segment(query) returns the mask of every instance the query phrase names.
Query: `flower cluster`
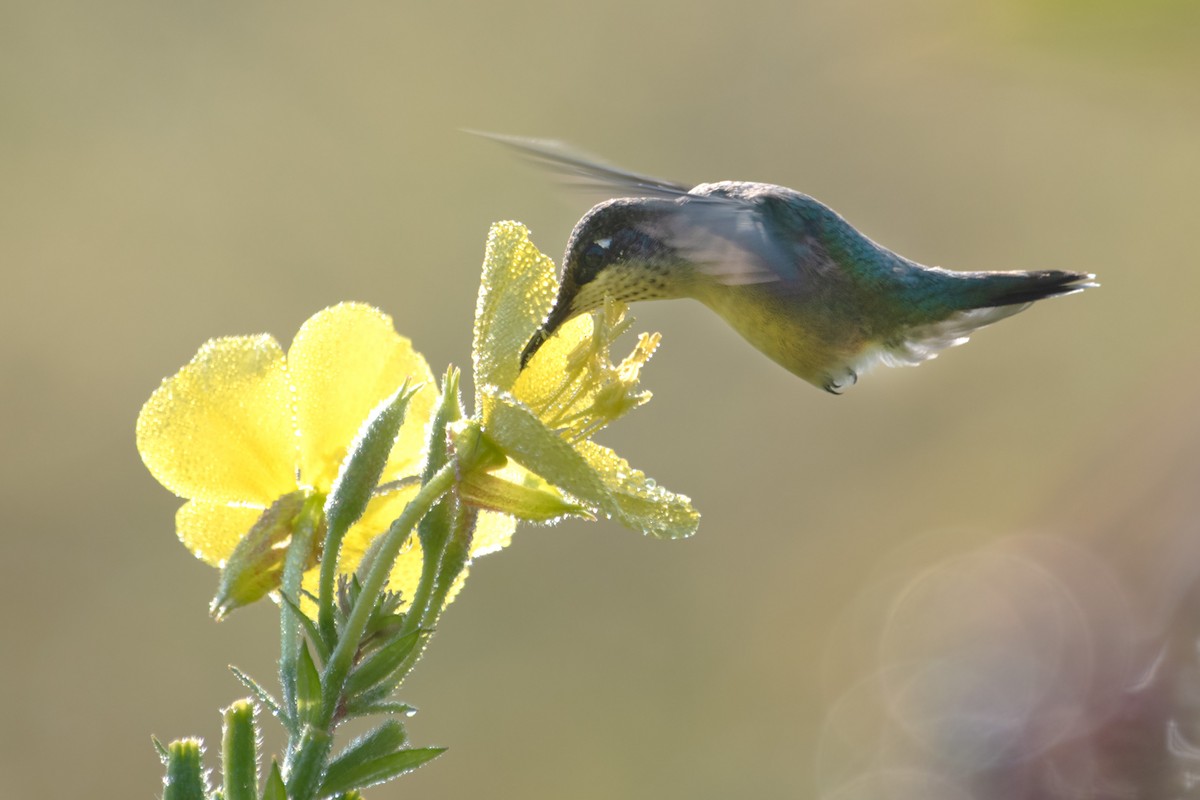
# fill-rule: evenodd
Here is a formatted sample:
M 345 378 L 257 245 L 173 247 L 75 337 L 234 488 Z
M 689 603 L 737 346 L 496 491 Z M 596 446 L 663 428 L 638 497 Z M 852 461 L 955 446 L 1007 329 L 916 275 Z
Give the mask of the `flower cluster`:
M 518 356 L 548 312 L 558 288 L 554 265 L 532 245 L 522 225 L 499 222 L 489 236 L 474 328 L 475 415 L 438 430 L 428 430 L 440 397 L 428 365 L 382 312 L 363 304 L 345 303 L 322 310 L 303 324 L 287 352 L 269 335 L 211 339 L 184 368 L 161 384 L 143 408 L 137 423 L 137 447 L 151 473 L 168 489 L 187 500 L 175 516 L 178 536 L 195 555 L 215 567 L 226 568 L 231 559 L 249 559 L 256 577 L 251 586 L 225 584 L 213 607 L 218 615 L 275 590 L 292 533 L 303 523 L 323 530 L 329 497 L 365 420 L 406 385 L 410 388 L 403 424 L 364 512 L 343 537 L 336 554 L 320 553 L 321 535 L 315 536 L 303 585 L 314 594 L 318 560 L 336 556 L 339 573 L 353 574 L 371 546 L 416 494 L 431 442 L 448 440 L 461 465 L 454 490 L 464 503 L 478 510 L 470 540 L 470 558 L 504 548 L 510 541 L 516 519 L 544 522 L 566 515 L 604 515 L 653 536 L 682 537 L 694 532 L 699 518 L 686 497 L 668 492 L 591 438 L 605 426 L 650 398 L 638 388 L 639 372 L 659 344 L 659 334 L 642 334 L 630 355 L 614 365 L 608 353 L 614 339 L 629 328 L 624 306 L 616 303 L 567 323 L 522 369 Z M 388 579 L 388 590 L 410 598 L 421 574 L 423 553 L 415 532 L 398 555 Z

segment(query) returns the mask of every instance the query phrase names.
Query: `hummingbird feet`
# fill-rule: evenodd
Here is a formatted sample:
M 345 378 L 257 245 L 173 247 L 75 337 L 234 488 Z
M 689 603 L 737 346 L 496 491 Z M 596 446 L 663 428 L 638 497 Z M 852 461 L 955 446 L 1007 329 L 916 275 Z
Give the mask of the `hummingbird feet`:
M 857 373 L 852 369 L 847 369 L 845 373 L 840 376 L 827 376 L 823 388 L 828 392 L 832 394 L 839 395 L 847 388 L 854 385 L 857 381 Z

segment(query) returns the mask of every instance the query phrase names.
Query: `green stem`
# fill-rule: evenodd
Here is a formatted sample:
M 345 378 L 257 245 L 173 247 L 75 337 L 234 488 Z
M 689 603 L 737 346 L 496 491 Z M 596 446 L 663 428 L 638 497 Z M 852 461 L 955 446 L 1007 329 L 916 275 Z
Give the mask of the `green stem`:
M 345 682 L 369 620 L 401 548 L 417 524 L 452 486 L 455 479 L 455 465 L 451 462 L 442 467 L 424 485 L 386 532 L 372 562 L 358 597 L 347 619 L 338 642 L 325 666 L 321 682 L 322 705 L 319 713 L 290 750 L 296 756 L 290 760 L 288 782 L 289 797 L 305 800 L 314 796 L 318 788 L 317 782 L 328 753 L 335 713 L 341 702 Z
M 453 552 L 456 548 L 463 549 L 461 539 L 471 533 L 474 514 L 467 514 L 457 501 L 442 518 L 441 530 L 430 530 L 422 544 L 426 549 L 424 553 L 422 574 L 398 636 L 410 635 L 418 631 L 431 632 L 443 609 L 451 586 L 465 565 L 466 559 Z M 390 680 L 396 686 L 405 679 L 423 653 L 425 642 L 421 640 L 400 663 Z M 464 551 L 469 551 L 469 541 Z
M 324 498 L 315 494 L 306 500 L 299 514 L 285 560 L 280 590 L 282 594 L 292 600 L 296 608 L 300 608 L 300 590 L 303 574 L 312 551 L 313 540 Z M 280 603 L 281 635 L 280 676 L 285 714 L 295 727 L 296 709 L 295 679 L 301 639 L 301 623 L 288 603 Z M 299 730 L 292 730 L 293 740 Z
M 455 465 L 450 462 L 429 479 L 389 528 L 366 577 L 358 598 L 348 618 L 344 629 L 325 669 L 322 681 L 323 708 L 317 722 L 325 728 L 331 723 L 342 693 L 343 687 L 371 614 L 382 591 L 401 548 L 416 525 L 429 510 L 452 486 L 455 478 Z M 427 560 L 431 554 L 427 553 L 423 555 Z M 422 593 L 419 585 L 416 595 Z M 426 580 L 423 571 L 422 584 Z

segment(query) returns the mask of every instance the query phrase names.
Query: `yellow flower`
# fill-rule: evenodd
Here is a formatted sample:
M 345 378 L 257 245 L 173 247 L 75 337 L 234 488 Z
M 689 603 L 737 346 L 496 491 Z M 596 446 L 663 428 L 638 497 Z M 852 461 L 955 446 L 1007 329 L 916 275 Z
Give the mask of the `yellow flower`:
M 588 507 L 637 530 L 660 537 L 684 537 L 694 532 L 700 519 L 687 497 L 666 491 L 611 450 L 590 440 L 601 428 L 649 399 L 651 393 L 638 390 L 638 374 L 659 343 L 659 334 L 641 334 L 632 354 L 614 366 L 609 356 L 610 344 L 632 324 L 625 319 L 625 304 L 609 302 L 603 309 L 568 322 L 536 352 L 523 371 L 520 364 L 521 352 L 549 312 L 559 287 L 554 264 L 529 241 L 527 229 L 515 222 L 495 223 L 489 235 L 474 328 L 474 366 L 477 416 L 485 435 L 520 466 L 508 465 L 502 475 L 517 485 L 554 485 Z
M 380 482 L 394 484 L 416 474 L 421 464 L 426 424 L 438 396 L 429 367 L 407 339 L 395 333 L 390 317 L 367 305 L 345 303 L 320 311 L 303 324 L 287 354 L 270 335 L 229 337 L 209 340 L 187 366 L 161 384 L 142 409 L 137 422 L 137 446 L 147 468 L 167 489 L 188 500 L 176 514 L 177 535 L 194 554 L 212 566 L 223 567 L 239 542 L 257 522 L 299 506 L 301 497 L 323 504 L 350 445 L 370 412 L 404 383 L 423 385 L 410 400 L 405 420 Z M 343 540 L 339 565 L 342 572 L 354 571 L 371 541 L 399 515 L 417 487 L 410 481 L 373 497 L 364 514 Z M 388 588 L 410 597 L 420 572 L 421 554 L 415 540 L 397 561 Z M 305 587 L 315 592 L 316 569 L 305 574 Z
M 564 325 L 521 370 L 520 353 L 547 314 L 558 290 L 554 264 L 532 245 L 524 226 L 499 222 L 489 236 L 474 329 L 476 416 L 442 431 L 426 431 L 438 397 L 428 365 L 382 312 L 362 304 L 344 303 L 319 312 L 303 324 L 287 354 L 270 335 L 211 339 L 179 373 L 163 381 L 142 409 L 137 424 L 137 446 L 148 469 L 168 489 L 188 500 L 175 515 L 178 537 L 200 559 L 222 569 L 238 547 L 264 569 L 248 578 L 257 597 L 277 587 L 283 551 L 300 524 L 313 525 L 318 548 L 324 529 L 323 504 L 360 429 L 373 410 L 405 384 L 421 386 L 408 402 L 404 423 L 366 512 L 347 532 L 338 555 L 338 571 L 349 574 L 415 494 L 427 436 L 448 435 L 458 466 L 457 495 L 479 509 L 468 550 L 472 559 L 509 544 L 517 518 L 543 522 L 566 515 L 605 514 L 634 529 L 665 538 L 691 535 L 699 520 L 687 497 L 668 492 L 591 438 L 607 424 L 650 399 L 638 386 L 639 371 L 656 349 L 660 336 L 642 334 L 630 355 L 615 366 L 608 355 L 613 340 L 629 328 L 624 305 L 614 303 Z M 390 573 L 388 589 L 410 600 L 422 573 L 422 554 L 417 535 L 411 535 Z M 315 549 L 303 581 L 305 589 L 316 594 Z M 465 568 L 456 578 L 447 601 L 465 579 Z

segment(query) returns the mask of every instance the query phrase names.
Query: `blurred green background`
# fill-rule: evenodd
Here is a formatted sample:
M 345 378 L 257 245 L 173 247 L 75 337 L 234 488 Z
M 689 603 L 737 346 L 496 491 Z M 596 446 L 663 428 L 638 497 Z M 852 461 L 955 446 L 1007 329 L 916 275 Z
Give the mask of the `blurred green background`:
M 936 538 L 934 549 L 970 547 L 1004 535 L 1044 529 L 1087 538 L 1119 513 L 1138 520 L 1148 480 L 1198 456 L 1179 444 L 1200 399 L 1196 186 L 1200 183 L 1200 6 L 1192 2 L 872 0 L 743 4 L 707 2 L 496 3 L 48 3 L 0 5 L 0 267 L 3 271 L 0 508 L 3 512 L 0 785 L 14 796 L 152 797 L 161 773 L 148 736 L 218 735 L 218 708 L 243 694 L 225 664 L 271 679 L 277 617 L 264 605 L 214 625 L 205 612 L 217 576 L 175 542 L 172 516 L 178 504 L 142 468 L 132 434 L 139 405 L 210 336 L 269 331 L 286 343 L 311 312 L 345 298 L 370 302 L 389 312 L 435 368 L 468 364 L 472 314 L 487 224 L 519 218 L 555 259 L 589 201 L 461 127 L 564 139 L 632 169 L 682 180 L 761 179 L 813 193 L 878 241 L 920 262 L 967 269 L 1058 268 L 1099 273 L 1102 289 L 1042 304 L 917 370 L 878 370 L 840 399 L 812 389 L 761 356 L 695 303 L 635 306 L 640 329 L 663 330 L 665 344 L 643 376 L 657 398 L 601 439 L 670 488 L 690 495 L 704 515 L 699 535 L 685 542 L 649 541 L 607 522 L 522 529 L 510 550 L 480 561 L 402 698 L 422 709 L 409 725 L 415 743 L 450 745 L 449 754 L 375 797 L 801 797 L 823 790 L 816 758 L 826 714 L 843 687 L 824 659 L 831 639 L 857 636 L 839 621 L 888 554 Z M 1190 510 L 1151 525 L 1187 524 Z

